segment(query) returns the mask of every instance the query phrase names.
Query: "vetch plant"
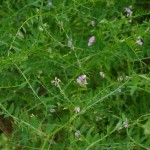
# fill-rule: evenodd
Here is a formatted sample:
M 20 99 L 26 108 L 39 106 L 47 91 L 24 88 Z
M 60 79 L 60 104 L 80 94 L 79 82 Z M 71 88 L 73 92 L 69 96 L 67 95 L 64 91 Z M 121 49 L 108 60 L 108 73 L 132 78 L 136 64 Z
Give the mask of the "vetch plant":
M 150 39 L 149 6 L 144 0 L 139 3 L 138 0 L 124 1 L 105 0 L 81 1 L 53 1 L 49 0 L 45 1 L 40 0 L 36 1 L 32 0 L 1 0 L 0 3 L 0 59 L 0 118 L 0 149 L 12 150 L 23 149 L 27 150 L 34 149 L 46 150 L 50 149 L 55 150 L 65 149 L 78 150 L 99 150 L 114 149 L 118 150 L 137 149 L 150 149 L 149 130 L 150 123 L 149 119 L 150 97 L 149 86 L 150 58 L 149 43 Z

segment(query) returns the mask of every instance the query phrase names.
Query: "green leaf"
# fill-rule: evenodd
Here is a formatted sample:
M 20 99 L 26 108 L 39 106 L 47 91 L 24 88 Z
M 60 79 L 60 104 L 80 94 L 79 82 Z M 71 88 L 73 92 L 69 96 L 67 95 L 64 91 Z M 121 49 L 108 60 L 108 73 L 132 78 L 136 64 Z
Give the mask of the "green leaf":
M 6 118 L 10 117 L 10 114 L 6 114 L 5 113 L 4 118 Z
M 20 112 L 20 110 L 18 106 L 15 110 L 14 115 L 16 117 L 18 117 Z
M 150 119 L 144 124 L 146 125 L 143 125 L 144 131 L 145 136 L 146 135 L 150 135 Z
M 92 138 L 92 132 L 94 129 L 94 127 L 92 127 L 88 130 L 90 131 L 87 131 L 86 137 L 90 142 Z
M 38 120 L 37 119 L 36 117 L 35 119 L 35 115 L 32 119 L 31 117 L 30 123 L 33 127 L 38 128 L 40 124 Z
M 29 117 L 28 118 L 28 114 L 25 110 L 22 115 L 21 113 L 20 119 L 24 121 L 26 121 Z
M 45 130 L 46 133 L 48 134 L 52 132 L 55 127 L 55 125 L 51 124 L 47 126 Z
M 12 103 L 8 110 L 9 113 L 12 114 L 14 110 L 14 103 Z
M 0 112 L 0 115 L 3 115 L 4 113 L 5 112 Z

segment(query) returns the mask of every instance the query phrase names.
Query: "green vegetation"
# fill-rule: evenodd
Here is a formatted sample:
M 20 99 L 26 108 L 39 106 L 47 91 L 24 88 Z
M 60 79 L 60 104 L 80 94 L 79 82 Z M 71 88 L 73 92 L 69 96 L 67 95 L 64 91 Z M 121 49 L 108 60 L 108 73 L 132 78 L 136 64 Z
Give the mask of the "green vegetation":
M 150 150 L 150 19 L 150 0 L 144 0 L 54 0 L 50 1 L 46 0 L 1 0 L 0 3 L 0 103 L 0 149 L 9 150 L 110 150 Z

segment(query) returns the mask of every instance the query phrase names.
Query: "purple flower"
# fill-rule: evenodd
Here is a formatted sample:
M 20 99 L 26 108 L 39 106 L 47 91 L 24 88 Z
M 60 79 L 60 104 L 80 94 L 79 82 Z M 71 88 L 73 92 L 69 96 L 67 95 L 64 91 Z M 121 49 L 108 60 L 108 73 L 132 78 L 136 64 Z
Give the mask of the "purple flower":
M 89 39 L 88 46 L 94 45 L 93 44 L 95 41 L 95 36 L 93 36 Z
M 77 78 L 77 82 L 80 86 L 88 84 L 86 80 L 86 75 L 82 75 Z
M 136 42 L 137 44 L 142 46 L 143 44 L 143 43 L 141 39 L 140 39 L 136 40 Z

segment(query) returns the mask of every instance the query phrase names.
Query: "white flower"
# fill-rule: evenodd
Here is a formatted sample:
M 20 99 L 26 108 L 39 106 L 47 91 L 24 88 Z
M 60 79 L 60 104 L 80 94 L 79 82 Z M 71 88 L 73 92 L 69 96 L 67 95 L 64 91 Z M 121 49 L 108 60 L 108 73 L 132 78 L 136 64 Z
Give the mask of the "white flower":
M 68 41 L 68 47 L 72 47 L 72 39 L 71 39 L 69 40 Z
M 127 117 L 123 123 L 123 126 L 126 128 L 128 128 L 128 122 Z
M 75 136 L 78 138 L 80 138 L 81 134 L 79 130 L 78 129 L 75 133 Z
M 82 75 L 77 78 L 77 83 L 82 86 L 83 85 L 84 85 L 88 84 L 86 80 L 86 75 Z
M 96 116 L 96 121 L 98 121 L 102 120 L 102 117 Z
M 74 109 L 76 113 L 79 113 L 80 111 L 80 107 L 75 107 L 75 109 Z
M 42 31 L 44 30 L 41 25 L 39 28 L 39 31 L 43 32 Z
M 121 92 L 121 88 L 119 87 L 117 88 L 118 92 Z
M 123 81 L 123 77 L 121 76 L 120 76 L 116 79 L 121 82 Z
M 20 31 L 18 31 L 17 34 L 19 38 L 23 39 L 24 37 L 23 33 Z
M 122 127 L 119 127 L 118 130 L 119 133 L 121 129 L 122 131 Z
M 62 21 L 58 21 L 58 25 L 61 27 L 63 27 L 63 23 L 64 24 Z
M 99 72 L 100 76 L 103 78 L 105 78 L 105 73 L 103 72 Z
M 93 26 L 95 26 L 95 21 L 91 21 L 91 26 L 95 27 Z
M 129 80 L 130 78 L 131 77 L 127 76 L 126 75 L 125 80 Z
M 49 2 L 48 2 L 47 6 L 51 6 L 50 7 L 53 5 L 51 1 Z
M 58 85 L 61 81 L 59 78 L 55 77 L 55 79 L 50 82 L 56 86 L 58 86 Z
M 139 40 L 136 40 L 136 43 L 141 46 L 143 45 L 143 43 L 141 39 L 137 39 Z
M 52 80 L 51 83 L 56 86 L 57 86 L 57 84 L 55 80 Z
M 88 46 L 94 45 L 93 44 L 95 41 L 95 36 L 93 36 L 89 39 Z
M 30 116 L 32 119 L 34 116 L 33 112 Z
M 131 9 L 132 9 L 132 6 L 127 7 L 125 8 L 126 16 L 128 17 L 132 16 L 132 12 L 133 13 Z
M 41 74 L 44 72 L 41 70 L 39 70 L 38 73 Z
M 56 112 L 56 110 L 54 109 L 50 109 L 51 114 L 52 113 Z
M 130 19 L 129 22 L 130 24 L 132 21 L 132 19 Z

